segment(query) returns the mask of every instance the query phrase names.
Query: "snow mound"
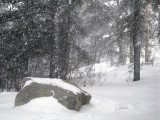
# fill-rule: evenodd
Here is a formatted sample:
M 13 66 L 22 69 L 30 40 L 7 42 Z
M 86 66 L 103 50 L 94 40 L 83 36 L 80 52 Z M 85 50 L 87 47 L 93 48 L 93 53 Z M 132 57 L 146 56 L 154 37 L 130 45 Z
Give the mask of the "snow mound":
M 41 84 L 44 84 L 51 85 L 63 88 L 63 89 L 71 91 L 76 94 L 79 93 L 81 93 L 83 91 L 75 86 L 63 81 L 63 80 L 55 78 L 54 79 L 48 78 L 38 78 L 28 77 L 28 78 L 32 79 L 28 81 L 27 80 L 24 86 L 25 87 L 29 85 L 34 82 Z
M 58 100 L 56 99 L 55 98 L 51 96 L 52 97 L 45 97 L 37 98 L 32 100 L 28 103 L 22 106 L 16 107 L 16 109 L 24 111 L 32 112 L 37 113 L 41 113 L 45 114 L 43 113 L 49 113 L 47 114 L 52 113 L 59 112 L 64 110 L 68 110 L 66 108 L 56 101 Z

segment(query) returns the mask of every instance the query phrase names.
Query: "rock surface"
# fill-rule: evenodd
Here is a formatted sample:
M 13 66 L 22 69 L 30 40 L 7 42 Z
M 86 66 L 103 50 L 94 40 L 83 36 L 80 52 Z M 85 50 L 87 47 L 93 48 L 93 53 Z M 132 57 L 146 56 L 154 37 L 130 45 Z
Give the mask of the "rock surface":
M 56 84 L 43 84 L 32 81 L 33 78 L 24 78 L 23 82 L 22 83 L 22 87 L 21 91 L 17 94 L 15 101 L 15 106 L 18 106 L 23 105 L 31 101 L 32 99 L 40 97 L 45 97 L 52 96 L 57 99 L 59 103 L 60 103 L 69 109 L 78 111 L 81 107 L 81 106 L 89 103 L 91 99 L 91 95 L 84 91 L 79 88 L 78 87 L 71 84 L 65 82 L 65 84 L 70 85 L 79 89 L 80 92 L 76 93 L 73 91 L 62 88 L 61 86 L 57 86 Z M 30 82 L 30 84 L 25 84 L 28 82 Z M 54 79 L 53 80 L 54 82 Z M 62 83 L 62 80 L 61 81 Z

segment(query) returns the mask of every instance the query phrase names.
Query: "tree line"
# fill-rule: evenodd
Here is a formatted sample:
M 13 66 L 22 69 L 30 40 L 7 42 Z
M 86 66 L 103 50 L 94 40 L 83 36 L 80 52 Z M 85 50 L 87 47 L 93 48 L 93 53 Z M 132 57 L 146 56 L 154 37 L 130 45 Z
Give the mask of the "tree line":
M 134 82 L 140 79 L 140 56 L 142 49 L 142 45 L 145 41 L 146 26 L 145 25 L 145 6 L 148 5 L 152 6 L 152 10 L 156 13 L 160 12 L 159 4 L 160 6 L 159 0 L 130 0 L 132 1 L 124 0 L 121 1 L 117 0 L 86 0 L 88 1 L 82 0 L 0 0 L 0 67 L 1 65 L 0 74 L 0 89 L 5 90 L 15 89 L 16 91 L 20 89 L 20 83 L 23 77 L 29 76 L 29 60 L 37 55 L 40 56 L 45 54 L 49 55 L 49 78 L 60 78 L 66 80 L 69 72 L 83 66 L 96 63 L 101 61 L 101 59 L 106 59 L 111 62 L 112 65 L 125 65 L 128 57 L 130 58 L 130 62 L 134 64 Z M 111 1 L 115 4 L 110 5 L 109 1 Z M 160 22 L 160 17 L 155 20 Z

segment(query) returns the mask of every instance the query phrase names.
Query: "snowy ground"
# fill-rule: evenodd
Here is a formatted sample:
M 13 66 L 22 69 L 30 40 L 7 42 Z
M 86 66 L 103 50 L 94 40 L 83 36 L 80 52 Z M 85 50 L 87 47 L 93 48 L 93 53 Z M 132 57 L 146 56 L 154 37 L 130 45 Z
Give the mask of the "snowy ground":
M 56 100 L 52 97 L 40 98 L 33 100 L 27 104 L 23 106 L 19 107 L 14 107 L 14 100 L 17 93 L 0 93 L 0 120 L 160 120 L 160 66 L 157 62 L 153 67 L 150 65 L 142 67 L 141 81 L 136 82 L 126 81 L 130 80 L 130 76 L 128 72 L 127 66 L 120 67 L 109 70 L 107 75 L 103 79 L 100 86 L 89 87 L 87 88 L 82 88 L 88 91 L 92 96 L 91 104 L 83 106 L 79 112 L 72 111 L 65 108 L 62 105 L 58 104 Z

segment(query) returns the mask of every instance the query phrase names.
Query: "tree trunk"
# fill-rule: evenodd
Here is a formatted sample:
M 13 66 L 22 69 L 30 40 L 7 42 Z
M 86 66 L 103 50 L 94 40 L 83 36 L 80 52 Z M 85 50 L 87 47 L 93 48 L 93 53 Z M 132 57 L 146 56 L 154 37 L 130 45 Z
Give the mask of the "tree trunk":
M 145 13 L 146 27 L 146 35 L 145 48 L 145 62 L 148 63 L 149 61 L 149 8 L 148 3 L 145 7 Z
M 160 4 L 158 7 L 158 28 L 159 26 L 158 30 L 158 34 L 159 42 L 160 44 Z
M 58 4 L 58 0 L 56 3 L 56 1 L 52 1 L 51 5 L 52 4 L 54 6 L 55 6 L 53 10 L 52 8 L 52 12 L 51 14 L 53 22 L 52 29 L 55 30 L 51 33 L 54 34 L 50 36 L 52 36 L 50 40 L 50 75 L 49 73 L 50 78 L 58 78 L 58 58 L 59 50 L 58 45 L 59 45 L 57 36 L 58 32 L 58 21 L 57 23 L 58 18 L 57 16 L 59 8 Z
M 124 47 L 122 41 L 122 40 L 118 43 L 119 51 L 119 64 L 121 65 L 125 65 L 125 64 L 126 59 L 125 61 L 124 50 L 125 52 Z
M 60 52 L 59 50 L 58 66 L 58 77 L 64 80 L 68 79 L 67 78 L 69 64 L 69 60 L 70 46 L 71 37 L 70 33 L 71 23 L 71 6 L 72 4 L 70 0 L 66 1 L 63 3 L 68 2 L 66 3 L 67 5 L 65 9 L 67 9 L 64 12 L 65 15 L 63 16 L 62 21 L 64 22 L 60 23 L 60 32 L 59 36 L 60 34 L 59 43 L 59 48 Z
M 119 52 L 119 59 L 118 64 L 120 65 L 124 65 L 126 63 L 125 52 L 124 54 L 125 50 L 125 49 L 123 45 L 123 34 L 121 37 L 121 35 L 117 37 L 117 41 L 120 41 L 118 42 Z M 116 20 L 117 18 L 116 22 L 118 27 L 117 31 L 118 30 L 117 32 L 119 32 L 119 30 L 121 26 L 122 25 L 118 25 L 120 24 L 117 20 L 119 19 L 119 15 L 118 13 Z M 115 0 L 117 1 L 117 5 L 119 8 L 120 2 L 119 0 Z
M 131 42 L 130 47 L 130 54 L 129 58 L 130 56 L 129 60 L 130 58 L 130 63 L 133 63 L 134 58 L 133 49 L 133 44 Z
M 140 46 L 134 46 L 134 81 L 136 81 L 140 80 Z
M 140 18 L 141 4 L 140 6 L 141 1 L 139 0 L 134 0 L 132 1 L 134 4 L 133 9 L 132 13 L 133 12 L 132 28 L 132 35 L 131 33 L 133 42 L 134 56 L 134 79 L 132 80 L 136 81 L 140 80 L 140 42 L 139 38 L 140 30 L 140 21 L 141 23 Z

